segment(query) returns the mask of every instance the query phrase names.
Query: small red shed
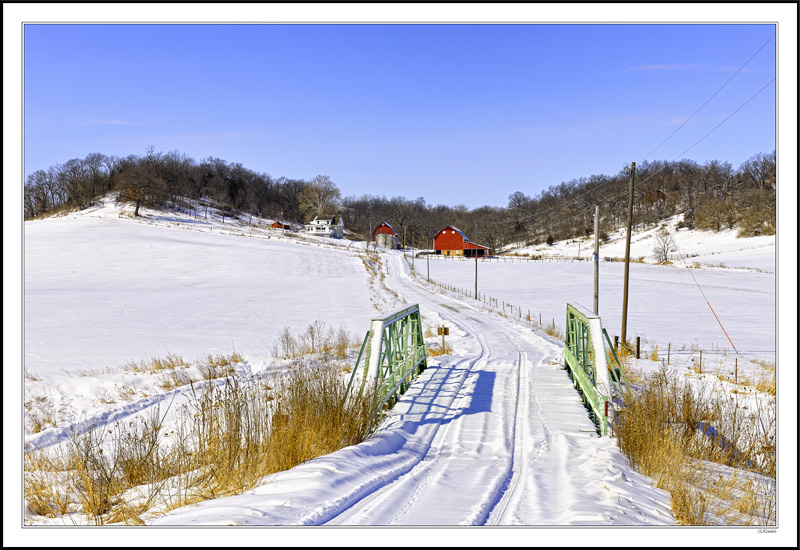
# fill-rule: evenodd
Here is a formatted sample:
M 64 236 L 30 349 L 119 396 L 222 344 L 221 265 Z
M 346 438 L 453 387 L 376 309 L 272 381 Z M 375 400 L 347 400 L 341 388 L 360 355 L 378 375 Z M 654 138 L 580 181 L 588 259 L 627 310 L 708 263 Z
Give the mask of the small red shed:
M 435 254 L 452 255 L 456 255 L 472 257 L 483 257 L 492 255 L 492 249 L 469 241 L 469 240 L 463 232 L 453 226 L 448 226 L 435 235 L 434 241 Z

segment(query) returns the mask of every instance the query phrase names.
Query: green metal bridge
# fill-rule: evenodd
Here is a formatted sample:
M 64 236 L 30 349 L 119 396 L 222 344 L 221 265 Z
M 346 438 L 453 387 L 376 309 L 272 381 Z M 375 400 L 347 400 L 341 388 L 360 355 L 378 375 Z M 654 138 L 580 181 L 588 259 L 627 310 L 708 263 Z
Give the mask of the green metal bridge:
M 601 436 L 609 435 L 609 411 L 613 412 L 613 395 L 625 395 L 628 390 L 627 380 L 606 331 L 602 326 L 600 317 L 583 313 L 571 304 L 567 304 L 566 323 L 567 328 L 564 348 L 565 366 L 569 374 Z
M 350 395 L 354 382 L 361 366 L 361 378 L 357 398 L 361 398 L 367 384 L 373 384 L 378 401 L 370 419 L 368 431 L 381 410 L 392 407 L 400 396 L 406 391 L 416 377 L 427 368 L 428 350 L 423 338 L 419 305 L 413 304 L 393 311 L 381 317 L 373 319 L 364 339 L 354 368 L 348 384 L 346 395 Z
M 349 380 L 346 395 L 358 388 L 356 399 L 362 399 L 369 384 L 375 399 L 367 430 L 371 430 L 382 411 L 392 407 L 427 366 L 428 350 L 423 338 L 419 305 L 412 304 L 373 319 L 362 343 L 356 363 Z M 609 414 L 614 412 L 613 396 L 626 395 L 628 384 L 615 351 L 599 317 L 582 312 L 575 306 L 567 304 L 566 324 L 567 328 L 564 347 L 565 367 L 601 436 L 609 436 Z

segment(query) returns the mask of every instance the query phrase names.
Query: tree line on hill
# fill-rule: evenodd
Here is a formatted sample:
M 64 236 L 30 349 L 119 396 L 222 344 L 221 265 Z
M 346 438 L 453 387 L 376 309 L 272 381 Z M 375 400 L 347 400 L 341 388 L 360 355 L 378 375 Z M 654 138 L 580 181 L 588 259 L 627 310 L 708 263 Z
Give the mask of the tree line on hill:
M 415 199 L 367 195 L 342 197 L 341 191 L 328 176 L 320 175 L 310 180 L 273 177 L 212 156 L 198 162 L 179 152 L 157 153 L 151 145 L 142 156 L 115 157 L 96 153 L 30 173 L 24 186 L 24 219 L 30 219 L 66 208 L 86 208 L 108 193 L 116 193 L 117 200 L 133 204 L 135 216 L 141 207 L 174 208 L 197 212 L 198 205 L 209 198 L 226 216 L 256 216 L 297 223 L 324 215 L 341 214 L 347 229 L 368 239 L 376 226 L 384 221 L 390 223 L 407 246 L 429 247 L 434 235 L 448 224 L 459 228 L 473 241 L 496 249 L 511 243 L 530 245 L 592 235 L 595 205 L 600 205 L 600 238 L 627 224 L 629 173 L 627 166 L 614 176 L 594 175 L 560 183 L 532 196 L 519 191 L 509 195 L 507 207 L 485 206 L 469 210 L 465 205 L 428 205 L 423 197 Z M 776 233 L 776 158 L 774 153 L 756 153 L 736 169 L 729 163 L 715 160 L 700 164 L 692 160 L 644 162 L 635 166 L 633 224 L 650 227 L 671 216 L 683 213 L 682 227 L 715 230 L 736 227 L 740 236 Z

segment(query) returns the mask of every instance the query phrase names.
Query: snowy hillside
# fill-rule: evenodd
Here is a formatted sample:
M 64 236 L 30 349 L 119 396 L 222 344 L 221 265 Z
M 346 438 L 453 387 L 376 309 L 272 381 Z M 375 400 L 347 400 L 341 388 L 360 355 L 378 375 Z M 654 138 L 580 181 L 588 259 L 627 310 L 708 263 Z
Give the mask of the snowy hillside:
M 130 418 L 186 391 L 180 387 L 165 390 L 159 377 L 131 372 L 124 365 L 170 354 L 182 356 L 196 371 L 211 357 L 236 353 L 235 373 L 247 376 L 283 368 L 272 351 L 285 328 L 298 333 L 317 319 L 361 341 L 372 317 L 406 303 L 420 303 L 425 328 L 450 324 L 455 353 L 430 359 L 429 367 L 371 439 L 272 476 L 264 485 L 247 493 L 143 518 L 151 525 L 552 525 L 556 526 L 675 525 L 667 494 L 632 468 L 611 439 L 597 437 L 560 364 L 563 343 L 512 319 L 426 282 L 425 261 L 417 257 L 415 279 L 402 252 L 383 251 L 378 266 L 364 256 L 364 243 L 290 235 L 267 227 L 268 220 L 236 221 L 148 211 L 142 219 L 131 218 L 129 209 L 107 200 L 96 209 L 24 224 L 24 441 L 30 448 L 58 445 L 93 419 L 108 421 Z M 704 265 L 701 283 L 735 344 L 748 354 L 741 373 L 758 368 L 750 359 L 775 361 L 775 237 L 746 239 L 681 230 L 674 233 L 682 254 Z M 682 343 L 685 360 L 704 345 L 719 352 L 727 341 L 718 324 L 711 323 L 684 268 L 633 264 L 634 279 L 642 296 L 667 296 L 676 309 L 661 317 L 634 307 L 630 322 L 653 343 Z M 480 291 L 561 321 L 567 301 L 591 305 L 591 263 L 503 262 L 480 262 Z M 431 260 L 431 278 L 470 289 L 474 274 L 473 263 Z M 546 252 L 567 257 L 590 254 L 589 242 L 557 243 Z M 24 513 L 23 522 L 35 525 L 85 523 L 79 513 L 54 519 Z M 636 235 L 632 256 L 651 255 L 653 234 Z M 601 247 L 601 256 L 621 256 L 618 237 Z M 720 354 L 714 366 L 727 369 L 734 354 Z M 604 262 L 602 274 L 623 264 Z M 543 254 L 544 250 L 518 249 L 519 254 Z M 725 304 L 731 294 L 744 301 Z M 603 295 L 600 315 L 611 297 Z
M 659 232 L 667 231 L 675 245 L 669 252 L 669 260 L 678 265 L 693 265 L 697 263 L 703 266 L 749 269 L 774 273 L 776 261 L 775 235 L 738 238 L 736 229 L 725 229 L 718 231 L 693 230 L 677 227 L 683 215 L 671 217 L 655 227 L 643 230 L 634 230 L 631 240 L 630 258 L 650 263 L 658 263 L 654 250 Z M 594 248 L 594 236 L 554 242 L 552 246 L 544 245 L 526 247 L 510 245 L 502 251 L 507 254 L 591 258 Z M 610 234 L 608 240 L 600 243 L 600 257 L 624 259 L 626 244 L 626 229 L 622 228 Z

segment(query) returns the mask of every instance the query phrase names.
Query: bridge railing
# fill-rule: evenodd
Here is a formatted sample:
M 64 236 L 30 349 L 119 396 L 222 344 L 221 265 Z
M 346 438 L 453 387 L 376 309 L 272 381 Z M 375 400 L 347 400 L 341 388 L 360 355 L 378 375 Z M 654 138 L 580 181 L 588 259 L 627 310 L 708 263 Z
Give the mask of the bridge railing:
M 399 308 L 381 317 L 373 319 L 363 341 L 356 364 L 351 374 L 346 393 L 349 396 L 361 367 L 361 379 L 357 399 L 361 399 L 367 384 L 372 384 L 376 398 L 376 405 L 369 422 L 368 431 L 379 412 L 385 408 L 391 408 L 400 396 L 406 391 L 413 381 L 427 366 L 428 351 L 423 337 L 419 304 Z
M 606 436 L 609 432 L 609 411 L 613 412 L 613 394 L 619 395 L 627 391 L 627 381 L 605 330 L 602 326 L 600 317 L 581 312 L 577 307 L 567 303 L 565 348 L 564 346 L 565 365 L 575 386 L 589 410 L 590 416 L 596 425 L 601 436 Z M 607 341 L 611 354 L 604 348 Z

